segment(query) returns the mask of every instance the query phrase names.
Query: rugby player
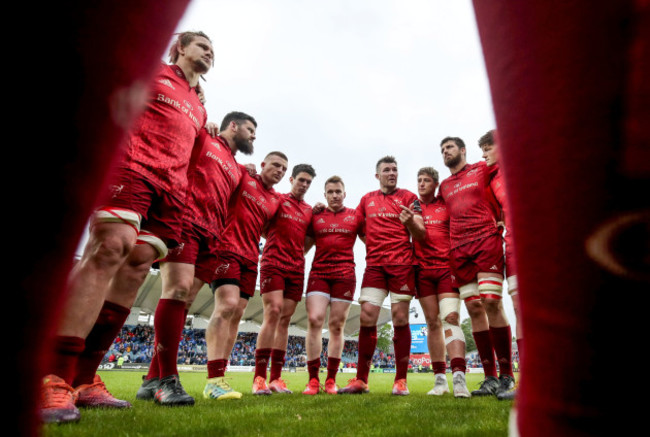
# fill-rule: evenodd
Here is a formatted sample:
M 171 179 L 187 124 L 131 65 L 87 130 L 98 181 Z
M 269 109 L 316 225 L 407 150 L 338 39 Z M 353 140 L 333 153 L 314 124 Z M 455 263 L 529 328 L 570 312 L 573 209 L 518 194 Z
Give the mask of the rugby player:
M 263 301 L 263 322 L 258 336 L 255 357 L 255 371 L 252 392 L 256 394 L 268 394 L 269 391 L 279 393 L 292 393 L 280 376 L 284 365 L 288 338 L 289 323 L 298 303 L 302 298 L 304 283 L 304 253 L 307 231 L 312 215 L 312 207 L 303 200 L 316 174 L 312 166 L 308 164 L 299 164 L 293 167 L 290 179 L 291 189 L 289 193 L 282 195 L 278 211 L 265 232 L 266 240 L 260 264 L 260 290 Z M 267 384 L 267 367 L 270 358 L 270 383 Z
M 442 181 L 439 192 L 447 207 L 450 218 L 450 238 L 451 242 L 450 263 L 452 274 L 452 285 L 459 288 L 460 298 L 464 300 L 472 325 L 473 334 L 485 374 L 485 379 L 478 390 L 472 392 L 473 396 L 496 395 L 513 387 L 514 383 L 511 360 L 511 329 L 503 308 L 502 299 L 502 289 L 504 262 L 502 238 L 495 218 L 494 201 L 487 196 L 491 193 L 489 186 L 497 168 L 487 166 L 485 162 L 468 164 L 466 160 L 466 147 L 462 139 L 457 137 L 445 137 L 440 144 L 444 162 L 451 172 L 451 176 Z M 499 378 L 497 378 L 496 359 L 499 363 Z
M 364 233 L 366 240 L 366 268 L 363 276 L 359 300 L 361 305 L 358 361 L 356 377 L 350 380 L 347 386 L 339 389 L 339 393 L 368 393 L 368 376 L 377 341 L 377 323 L 383 301 L 390 293 L 392 322 L 394 331 L 393 343 L 395 352 L 396 372 L 392 393 L 396 395 L 409 395 L 406 381 L 411 345 L 411 335 L 409 323 L 409 312 L 410 302 L 415 294 L 415 261 L 411 239 L 424 239 L 426 232 L 421 215 L 411 208 L 418 197 L 411 192 L 397 187 L 398 170 L 395 158 L 391 156 L 385 156 L 377 161 L 375 178 L 379 181 L 380 189 L 363 196 L 356 210 L 364 222 Z
M 449 216 L 444 201 L 434 193 L 439 184 L 439 174 L 433 167 L 422 167 L 417 174 L 418 192 L 423 221 L 427 232 L 425 240 L 414 241 L 415 253 L 418 264 L 417 273 L 416 296 L 422 308 L 428 327 L 427 340 L 434 376 L 434 386 L 427 394 L 432 395 L 441 395 L 449 392 L 446 374 L 446 363 L 445 348 L 450 359 L 454 397 L 471 397 L 466 385 L 465 337 L 460 325 L 460 302 L 458 290 L 452 287 L 449 260 L 450 243 L 449 238 Z
M 239 187 L 232 197 L 228 212 L 224 231 L 218 249 L 218 260 L 214 280 L 211 285 L 215 298 L 215 305 L 206 330 L 206 340 L 208 351 L 208 377 L 203 393 L 205 399 L 240 399 L 242 394 L 233 390 L 224 378 L 228 360 L 232 351 L 238 332 L 239 323 L 249 300 L 255 293 L 259 255 L 259 242 L 265 228 L 278 211 L 282 198 L 273 188 L 285 175 L 288 163 L 287 156 L 280 152 L 270 152 L 265 158 L 261 165 L 260 175 L 252 176 L 243 171 Z
M 242 176 L 242 170 L 234 158 L 238 151 L 247 155 L 253 154 L 257 122 L 253 117 L 242 112 L 231 112 L 225 116 L 219 129 L 220 135 L 214 138 L 204 129 L 197 139 L 190 165 L 188 179 L 187 205 L 180 246 L 169 251 L 167 257 L 159 263 L 162 276 L 162 295 L 155 312 L 154 323 L 155 334 L 154 353 L 148 373 L 136 395 L 136 399 L 147 400 L 152 399 L 162 405 L 194 405 L 194 399 L 185 392 L 178 380 L 177 353 L 188 310 L 202 286 L 212 281 L 216 267 L 217 247 L 231 195 L 237 187 Z
M 197 92 L 198 79 L 212 67 L 214 56 L 211 41 L 203 32 L 187 32 L 179 34 L 170 51 L 170 64 L 162 64 L 150 88 L 151 94 L 144 111 L 134 123 L 126 140 L 125 151 L 111 178 L 103 204 L 92 217 L 89 231 L 90 235 L 82 256 L 71 272 L 66 300 L 53 344 L 53 360 L 48 365 L 42 388 L 41 417 L 46 422 L 60 422 L 77 421 L 81 417 L 77 406 L 131 407 L 128 402 L 115 399 L 106 389 L 99 376 L 74 390 L 78 361 L 83 351 L 84 359 L 96 361 L 96 365 L 82 366 L 94 370 L 129 315 L 132 303 L 153 262 L 166 256 L 168 247 L 174 247 L 180 239 L 181 226 L 187 183 L 187 171 L 194 142 L 207 120 L 207 115 Z
M 355 210 L 344 206 L 346 194 L 343 180 L 338 176 L 331 176 L 325 183 L 325 198 L 328 206 L 324 211 L 313 215 L 308 233 L 309 238 L 305 252 L 306 254 L 314 243 L 316 248 L 306 291 L 306 307 L 309 321 L 306 342 L 307 364 L 309 379 L 303 394 L 312 395 L 318 394 L 321 390 L 319 375 L 322 347 L 322 330 L 327 312 L 329 306 L 328 330 L 329 336 L 327 366 L 327 374 L 323 390 L 328 394 L 337 394 L 336 376 L 340 365 L 344 341 L 343 331 L 356 288 L 355 266 L 353 248 L 358 235 L 361 235 L 363 224 Z
M 512 299 L 516 322 L 516 326 L 515 333 L 520 359 L 523 351 L 523 339 L 522 324 L 520 320 L 518 284 L 517 280 L 512 231 L 508 225 L 509 221 L 507 217 L 509 213 L 507 196 L 505 186 L 505 182 L 502 176 L 502 172 L 498 170 L 491 182 L 490 187 L 498 204 L 499 220 L 504 225 L 505 231 L 504 237 L 505 249 L 505 266 L 506 280 L 508 287 L 508 292 Z M 498 166 L 500 158 L 500 154 L 495 130 L 490 130 L 479 139 L 478 143 L 483 153 L 482 156 L 488 166 L 495 166 L 500 169 Z M 496 397 L 501 400 L 513 400 L 517 390 L 514 389 L 500 392 Z

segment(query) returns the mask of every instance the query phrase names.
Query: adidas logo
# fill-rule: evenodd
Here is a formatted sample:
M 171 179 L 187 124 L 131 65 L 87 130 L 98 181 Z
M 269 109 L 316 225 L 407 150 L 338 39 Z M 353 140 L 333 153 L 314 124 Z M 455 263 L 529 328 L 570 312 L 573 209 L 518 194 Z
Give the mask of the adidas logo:
M 291 207 L 291 203 L 289 201 L 285 201 L 283 204 L 283 206 L 290 207 Z
M 349 290 L 343 294 L 345 295 L 343 296 L 348 297 L 352 297 L 353 295 L 353 293 Z
M 370 207 L 375 206 L 374 201 L 371 201 L 368 205 L 368 207 Z
M 247 183 L 254 188 L 258 187 L 256 185 L 256 181 L 252 180 Z
M 410 291 L 410 289 L 407 284 L 404 284 L 400 289 L 400 291 Z
M 492 265 L 494 266 L 490 267 L 490 270 L 498 270 L 498 269 L 496 265 Z
M 220 144 L 217 142 L 211 142 L 211 145 L 215 147 L 216 148 L 218 149 L 216 150 L 221 150 Z
M 158 82 L 164 85 L 169 87 L 170 88 L 175 90 L 175 88 L 172 83 L 172 82 L 167 79 L 160 79 Z
M 318 224 L 322 224 L 326 222 L 323 220 L 325 219 L 321 218 L 316 222 Z

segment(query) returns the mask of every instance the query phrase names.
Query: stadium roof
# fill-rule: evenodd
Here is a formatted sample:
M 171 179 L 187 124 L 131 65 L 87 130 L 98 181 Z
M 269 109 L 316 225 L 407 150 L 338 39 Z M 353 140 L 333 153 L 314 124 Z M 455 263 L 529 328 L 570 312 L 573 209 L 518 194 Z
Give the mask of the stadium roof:
M 161 294 L 162 280 L 159 269 L 151 269 L 145 281 L 139 291 L 133 307 L 146 314 L 153 315 Z M 247 332 L 258 332 L 263 320 L 263 304 L 258 290 L 250 300 L 240 325 L 240 331 Z M 188 314 L 208 321 L 214 307 L 214 298 L 209 286 L 205 285 L 200 291 Z M 290 329 L 290 335 L 305 336 L 308 328 L 308 320 L 304 297 L 297 307 L 292 319 Z M 353 301 L 343 333 L 346 338 L 352 338 L 359 330 L 360 305 Z M 391 313 L 390 308 L 382 307 L 379 317 L 378 324 L 380 326 L 391 321 Z M 323 337 L 328 338 L 327 332 L 323 331 Z

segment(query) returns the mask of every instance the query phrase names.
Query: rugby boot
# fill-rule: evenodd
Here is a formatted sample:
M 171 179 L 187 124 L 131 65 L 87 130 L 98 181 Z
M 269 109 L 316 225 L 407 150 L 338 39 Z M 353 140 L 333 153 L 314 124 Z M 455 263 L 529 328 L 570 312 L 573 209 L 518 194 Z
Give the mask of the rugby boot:
M 127 401 L 115 398 L 107 389 L 100 376 L 97 373 L 92 384 L 83 384 L 76 388 L 77 398 L 76 405 L 79 407 L 90 407 L 113 408 L 131 408 L 132 405 Z
M 305 390 L 302 393 L 306 395 L 317 395 L 321 390 L 321 386 L 318 379 L 316 378 L 311 378 L 306 386 Z
M 338 387 L 334 379 L 330 378 L 326 380 L 325 385 L 325 393 L 330 394 L 338 394 Z
M 79 409 L 74 405 L 77 397 L 75 390 L 62 379 L 54 375 L 48 375 L 43 378 L 41 390 L 41 399 L 40 414 L 41 420 L 45 423 L 61 423 L 76 422 L 80 420 L 81 415 Z
M 496 395 L 496 394 L 500 387 L 500 384 L 498 378 L 491 376 L 487 376 L 483 382 L 480 385 L 479 389 L 472 391 L 471 394 L 473 396 L 487 396 Z
M 206 385 L 203 391 L 203 397 L 207 399 L 216 399 L 220 400 L 235 399 L 239 399 L 242 397 L 242 393 L 235 391 L 229 384 L 224 377 L 218 377 L 214 378 L 207 379 Z
M 434 387 L 426 395 L 434 395 L 439 396 L 449 392 L 449 388 L 447 379 L 444 374 L 436 374 L 434 383 Z
M 143 381 L 136 394 L 136 399 L 141 400 L 154 400 L 155 395 L 159 387 L 159 378 L 157 377 L 146 379 L 146 376 L 143 376 Z
M 287 386 L 285 382 L 285 381 L 280 378 L 274 380 L 269 383 L 269 388 L 272 392 L 279 393 L 284 393 L 289 394 L 293 393 Z
M 357 378 L 349 379 L 347 386 L 338 389 L 338 394 L 360 394 L 369 392 L 369 388 L 368 384 L 361 380 Z
M 394 382 L 394 384 L 392 390 L 392 394 L 395 395 L 405 396 L 410 394 L 409 389 L 408 390 L 406 379 L 399 379 Z
M 155 395 L 154 400 L 158 404 L 166 406 L 192 406 L 195 402 L 194 398 L 187 394 L 180 382 L 178 375 L 171 375 L 160 379 L 159 383 L 159 387 Z
M 452 379 L 454 396 L 457 398 L 470 398 L 471 395 L 467 387 L 466 382 L 465 373 L 457 372 Z
M 252 393 L 255 395 L 270 395 L 271 391 L 268 386 L 265 378 L 261 376 L 254 377 L 254 381 L 252 389 Z

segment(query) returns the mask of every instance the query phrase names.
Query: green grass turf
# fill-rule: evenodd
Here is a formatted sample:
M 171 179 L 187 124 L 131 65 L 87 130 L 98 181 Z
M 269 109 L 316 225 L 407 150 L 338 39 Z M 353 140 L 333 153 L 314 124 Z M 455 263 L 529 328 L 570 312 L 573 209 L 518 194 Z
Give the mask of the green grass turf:
M 46 425 L 41 434 L 46 437 L 91 435 L 96 436 L 232 436 L 356 436 L 507 436 L 508 419 L 512 403 L 491 398 L 455 399 L 451 393 L 441 397 L 425 395 L 433 384 L 433 374 L 409 374 L 408 382 L 411 393 L 408 397 L 390 395 L 394 375 L 375 373 L 370 374 L 370 393 L 361 395 L 327 395 L 307 396 L 301 394 L 307 381 L 307 372 L 283 373 L 283 377 L 294 394 L 274 394 L 270 396 L 254 396 L 250 394 L 253 377 L 252 373 L 229 372 L 231 386 L 245 395 L 239 400 L 206 400 L 202 396 L 206 375 L 202 373 L 181 373 L 181 380 L 187 392 L 197 400 L 194 407 L 161 407 L 152 402 L 135 400 L 135 394 L 141 382 L 142 372 L 118 371 L 99 372 L 108 388 L 116 397 L 130 401 L 134 407 L 127 410 L 82 409 L 82 420 L 76 424 Z M 468 374 L 467 378 L 470 391 L 478 387 L 483 378 L 483 374 Z M 355 374 L 339 374 L 337 378 L 338 385 L 343 385 Z

